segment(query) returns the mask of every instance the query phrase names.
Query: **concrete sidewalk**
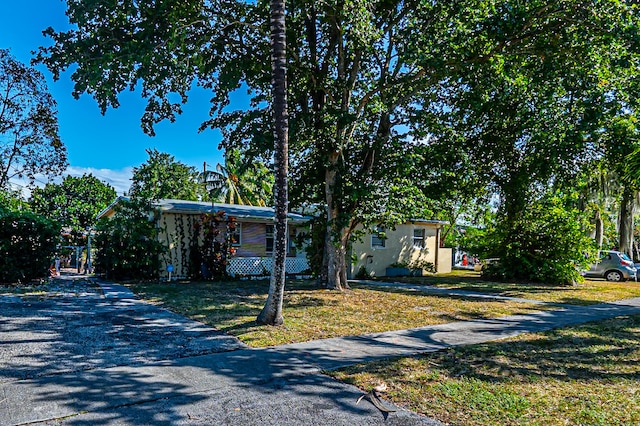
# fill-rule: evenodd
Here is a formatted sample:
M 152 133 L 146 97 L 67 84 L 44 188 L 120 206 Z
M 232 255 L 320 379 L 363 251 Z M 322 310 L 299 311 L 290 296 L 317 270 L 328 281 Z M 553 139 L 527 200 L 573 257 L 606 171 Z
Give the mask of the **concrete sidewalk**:
M 337 368 L 359 362 L 430 352 L 451 346 L 486 342 L 529 332 L 534 332 L 623 315 L 640 314 L 640 298 L 586 307 L 568 306 L 558 310 L 486 320 L 462 322 L 361 336 L 321 340 L 262 349 L 250 349 L 190 320 L 165 315 L 166 311 L 139 301 L 124 287 L 102 283 L 103 295 L 76 303 L 68 299 L 54 301 L 55 307 L 44 308 L 44 314 L 78 312 L 90 318 L 96 313 L 105 313 L 106 326 L 92 323 L 98 333 L 106 333 L 117 339 L 119 333 L 136 331 L 141 339 L 146 334 L 161 334 L 162 340 L 148 338 L 148 354 L 134 346 L 134 356 L 128 358 L 125 353 L 131 342 L 109 341 L 115 347 L 82 348 L 64 347 L 39 365 L 36 358 L 15 353 L 11 365 L 0 364 L 0 426 L 30 423 L 76 425 L 103 424 L 107 425 L 210 424 L 281 425 L 436 425 L 436 421 L 396 407 L 388 406 L 398 411 L 385 415 L 365 400 L 356 405 L 362 391 L 321 374 L 321 370 Z M 27 345 L 33 351 L 42 345 L 55 352 L 56 330 L 42 331 L 45 335 L 21 335 L 19 330 L 25 326 L 21 318 L 39 317 L 35 324 L 46 327 L 36 312 L 12 298 L 0 307 L 11 307 L 18 317 L 12 324 L 4 309 L 0 310 L 0 327 L 14 337 L 0 339 L 0 348 L 18 344 Z M 25 360 L 33 365 L 23 368 L 33 374 L 7 374 L 9 368 Z M 81 368 L 73 369 L 56 357 L 71 356 Z M 134 321 L 114 330 L 113 325 L 124 321 Z M 186 349 L 176 357 L 175 344 Z M 107 362 L 116 353 L 117 365 Z M 197 345 L 201 340 L 210 341 L 206 346 Z M 109 314 L 119 319 L 109 323 Z M 220 346 L 210 343 L 220 338 Z M 58 338 L 66 336 L 64 328 Z

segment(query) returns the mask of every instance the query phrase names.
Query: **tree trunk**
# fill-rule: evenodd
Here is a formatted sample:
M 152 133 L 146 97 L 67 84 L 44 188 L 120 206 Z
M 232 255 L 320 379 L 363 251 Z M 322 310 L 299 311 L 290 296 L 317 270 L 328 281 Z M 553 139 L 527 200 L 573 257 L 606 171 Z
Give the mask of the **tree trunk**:
M 346 279 L 346 243 L 345 228 L 341 223 L 338 206 L 336 205 L 335 192 L 338 182 L 337 164 L 339 157 L 339 153 L 333 152 L 329 158 L 330 162 L 325 175 L 325 192 L 327 204 L 327 242 L 326 247 L 327 275 L 326 288 L 343 291 L 349 287 Z
M 596 210 L 594 220 L 595 229 L 595 233 L 594 238 L 598 248 L 601 249 L 603 244 L 604 234 L 604 224 L 599 210 Z
M 286 86 L 286 39 L 285 16 L 285 0 L 271 0 L 271 16 L 270 20 L 272 56 L 272 81 L 275 147 L 275 181 L 274 192 L 275 204 L 274 243 L 273 266 L 268 297 L 263 309 L 257 318 L 257 323 L 273 325 L 280 325 L 284 324 L 283 309 L 283 300 L 285 284 L 287 239 L 288 185 L 288 120 Z
M 624 188 L 620 209 L 619 218 L 619 251 L 628 254 L 631 258 L 633 255 L 632 249 L 633 237 L 633 218 L 635 206 L 635 192 L 628 188 Z

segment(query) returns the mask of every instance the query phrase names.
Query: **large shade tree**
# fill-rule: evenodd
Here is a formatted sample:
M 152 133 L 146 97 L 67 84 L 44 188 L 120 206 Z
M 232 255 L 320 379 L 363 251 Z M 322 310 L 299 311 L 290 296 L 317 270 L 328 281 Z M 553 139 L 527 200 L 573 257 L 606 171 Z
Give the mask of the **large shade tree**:
M 86 92 L 93 93 L 103 112 L 110 106 L 118 107 L 118 93 L 128 88 L 132 89 L 141 81 L 142 94 L 148 101 L 146 112 L 142 119 L 144 130 L 153 135 L 153 124 L 165 119 L 173 120 L 194 82 L 214 90 L 212 113 L 220 112 L 229 101 L 228 94 L 238 88 L 240 81 L 246 80 L 247 74 L 257 72 L 241 67 L 230 59 L 230 52 L 240 49 L 247 52 L 248 31 L 256 27 L 255 22 L 264 23 L 262 30 L 252 31 L 257 38 L 263 38 L 267 27 L 272 28 L 273 58 L 273 133 L 275 140 L 276 199 L 274 265 L 268 302 L 259 318 L 261 322 L 276 324 L 282 323 L 281 312 L 285 272 L 287 201 L 287 131 L 285 13 L 284 2 L 274 1 L 271 9 L 273 17 L 270 22 L 252 16 L 251 10 L 260 4 L 200 0 L 186 3 L 174 0 L 161 0 L 154 2 L 131 2 L 107 5 L 93 2 L 68 0 L 68 20 L 78 28 L 58 34 L 52 28 L 46 31 L 55 41 L 54 46 L 42 49 L 39 56 L 54 72 L 54 77 L 59 78 L 59 72 L 74 63 L 79 64 L 72 77 L 76 83 L 74 96 Z M 268 69 L 258 66 L 258 74 L 269 77 Z M 261 60 L 260 56 L 251 58 L 259 64 Z M 172 100 L 175 94 L 179 95 L 179 101 Z
M 0 49 L 0 189 L 6 189 L 11 178 L 26 178 L 31 184 L 39 173 L 46 177 L 57 176 L 65 170 L 67 165 L 66 149 L 59 136 L 56 103 L 48 91 L 44 77 L 39 71 L 16 60 L 8 50 Z
M 590 93 L 598 84 L 597 76 L 605 83 L 609 66 L 625 56 L 619 48 L 633 32 L 633 13 L 631 5 L 613 0 L 586 4 L 580 1 L 495 1 L 425 2 L 420 1 L 360 2 L 300 2 L 293 4 L 289 12 L 291 128 L 297 142 L 292 147 L 294 197 L 324 203 L 327 212 L 326 281 L 331 289 L 347 286 L 345 270 L 348 243 L 357 224 L 384 220 L 391 212 L 394 222 L 425 212 L 410 190 L 413 176 L 429 178 L 411 163 L 424 152 L 417 137 L 435 133 L 437 140 L 453 143 L 438 133 L 447 125 L 425 130 L 418 127 L 434 123 L 421 117 L 425 109 L 438 108 L 440 113 L 460 112 L 461 121 L 469 117 L 469 129 L 477 123 L 495 155 L 510 154 L 489 164 L 481 155 L 462 158 L 475 167 L 472 184 L 481 188 L 499 178 L 510 192 L 504 199 L 516 196 L 508 208 L 524 205 L 534 184 L 549 179 L 553 172 L 541 170 L 526 174 L 527 168 L 551 166 L 551 162 L 517 158 L 518 145 L 530 138 L 528 126 L 538 119 L 536 142 L 547 136 L 546 147 L 539 146 L 539 158 L 559 158 L 565 167 L 584 151 L 577 138 L 586 131 L 567 128 L 573 121 L 593 126 L 587 99 L 597 99 L 606 89 Z M 257 78 L 251 82 L 257 91 L 253 110 L 225 114 L 211 124 L 227 128 L 229 143 L 263 144 L 263 123 L 268 122 L 269 112 L 259 101 L 265 96 L 264 81 Z M 513 180 L 532 177 L 524 193 L 517 192 L 528 183 Z M 518 176 L 509 177 L 513 159 Z M 468 133 L 453 140 L 454 144 L 468 139 Z M 423 162 L 431 168 L 442 168 L 437 162 Z M 554 144 L 562 139 L 564 145 L 555 150 Z M 576 110 L 570 110 L 576 93 Z M 573 149 L 563 150 L 573 142 Z M 409 128 L 413 134 L 402 134 Z
M 362 1 L 299 2 L 290 5 L 287 26 L 289 45 L 288 91 L 291 133 L 296 135 L 292 150 L 294 179 L 304 191 L 300 199 L 323 202 L 327 211 L 326 280 L 330 288 L 346 287 L 346 256 L 349 239 L 357 224 L 392 218 L 396 222 L 420 212 L 420 203 L 409 202 L 420 194 L 412 190 L 411 175 L 417 139 L 402 133 L 420 123 L 424 106 L 449 96 L 450 89 L 462 94 L 456 110 L 490 105 L 481 96 L 478 103 L 468 103 L 461 79 L 479 89 L 470 93 L 487 94 L 499 100 L 504 111 L 509 101 L 499 92 L 505 88 L 529 96 L 524 83 L 510 80 L 509 65 L 513 56 L 521 75 L 532 77 L 534 69 L 543 73 L 534 77 L 544 82 L 546 73 L 564 73 L 569 80 L 580 62 L 568 63 L 569 58 L 586 58 L 584 64 L 596 64 L 594 71 L 604 72 L 606 63 L 592 57 L 619 53 L 625 37 L 633 35 L 634 6 L 614 0 L 599 0 L 588 4 L 578 0 L 548 1 Z M 269 68 L 269 46 L 266 3 L 162 0 L 150 3 L 129 2 L 109 6 L 92 2 L 68 1 L 70 22 L 78 28 L 63 33 L 47 30 L 55 43 L 38 55 L 55 73 L 75 63 L 76 94 L 93 93 L 102 109 L 118 105 L 118 93 L 139 87 L 148 104 L 142 127 L 151 134 L 154 122 L 175 117 L 194 82 L 213 91 L 210 125 L 223 129 L 226 146 L 251 145 L 253 152 L 272 152 L 274 106 Z M 254 94 L 250 109 L 228 112 L 229 95 L 244 85 Z M 507 119 L 517 124 L 527 106 L 523 104 Z M 572 153 L 557 152 L 566 162 Z M 564 68 L 545 58 L 559 59 Z M 497 122 L 490 131 L 502 132 Z M 546 89 L 540 84 L 536 96 Z M 592 51 L 584 49 L 590 45 L 597 47 Z M 469 157 L 478 164 L 482 159 Z

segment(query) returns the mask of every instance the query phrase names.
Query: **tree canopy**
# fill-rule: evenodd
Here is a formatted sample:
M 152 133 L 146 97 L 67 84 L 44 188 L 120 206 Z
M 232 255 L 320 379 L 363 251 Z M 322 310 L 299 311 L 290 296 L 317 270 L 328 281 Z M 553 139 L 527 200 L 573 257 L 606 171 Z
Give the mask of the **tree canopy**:
M 114 188 L 90 174 L 79 177 L 67 175 L 60 184 L 50 183 L 41 188 L 36 188 L 32 191 L 29 203 L 34 212 L 56 222 L 64 232 L 69 234 L 71 239 L 70 244 L 81 245 L 83 236 L 96 222 L 97 215 L 112 202 L 116 199 L 116 193 Z
M 129 192 L 129 196 L 146 200 L 155 200 L 168 198 L 197 201 L 202 191 L 197 170 L 193 167 L 175 160 L 175 156 L 152 149 L 147 151 L 149 158 L 141 166 L 134 168 L 131 186 Z
M 324 204 L 326 210 L 325 281 L 330 288 L 345 288 L 348 245 L 357 228 L 382 222 L 399 223 L 410 217 L 435 215 L 438 202 L 452 212 L 471 199 L 497 192 L 500 212 L 507 224 L 517 225 L 526 209 L 542 203 L 562 184 L 569 185 L 585 163 L 602 156 L 603 136 L 610 131 L 611 118 L 634 109 L 638 56 L 637 5 L 619 0 L 491 1 L 365 1 L 293 2 L 287 11 L 287 92 L 291 138 L 292 200 Z M 194 83 L 212 91 L 211 120 L 202 124 L 222 129 L 225 149 L 242 147 L 245 154 L 270 159 L 273 152 L 275 105 L 271 82 L 267 2 L 218 1 L 202 0 L 187 4 L 173 0 L 161 0 L 151 3 L 130 2 L 120 5 L 68 0 L 69 18 L 75 29 L 64 32 L 46 31 L 55 44 L 41 49 L 38 56 L 57 76 L 74 63 L 75 94 L 92 93 L 102 109 L 118 105 L 118 93 L 140 87 L 148 105 L 142 120 L 144 130 L 152 134 L 154 122 L 175 118 Z M 250 108 L 230 112 L 231 94 L 242 87 L 252 95 Z M 461 185 L 452 192 L 444 185 Z M 446 202 L 446 193 L 458 199 Z
M 0 49 L 0 189 L 6 189 L 11 178 L 25 178 L 33 183 L 36 175 L 41 174 L 47 177 L 59 175 L 66 169 L 67 163 L 66 149 L 59 136 L 56 102 L 48 91 L 44 77 L 39 71 L 16 60 L 8 50 Z

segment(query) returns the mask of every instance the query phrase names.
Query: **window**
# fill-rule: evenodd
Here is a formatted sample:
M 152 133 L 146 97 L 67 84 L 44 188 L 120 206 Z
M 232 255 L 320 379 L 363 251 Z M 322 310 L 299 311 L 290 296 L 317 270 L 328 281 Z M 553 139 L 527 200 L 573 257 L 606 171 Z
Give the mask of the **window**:
M 414 228 L 413 235 L 413 247 L 416 248 L 422 249 L 426 247 L 425 240 L 425 229 L 423 228 Z
M 274 237 L 275 233 L 274 229 L 274 225 L 266 225 L 265 238 L 265 250 L 266 254 L 272 254 L 274 249 Z M 289 237 L 287 241 L 287 255 L 295 255 L 296 251 L 294 234 Z
M 372 248 L 385 248 L 386 246 L 386 241 L 385 228 L 381 227 L 375 227 L 371 236 L 371 244 Z
M 271 254 L 273 253 L 274 245 L 274 225 L 266 225 L 266 232 L 265 234 L 266 238 L 265 245 L 265 250 L 267 254 Z
M 241 223 L 236 223 L 234 228 L 229 229 L 229 236 L 232 247 L 237 247 L 241 246 Z

